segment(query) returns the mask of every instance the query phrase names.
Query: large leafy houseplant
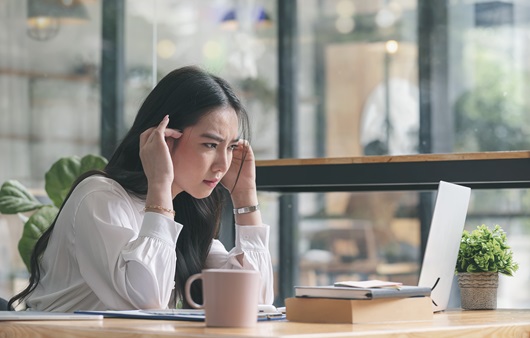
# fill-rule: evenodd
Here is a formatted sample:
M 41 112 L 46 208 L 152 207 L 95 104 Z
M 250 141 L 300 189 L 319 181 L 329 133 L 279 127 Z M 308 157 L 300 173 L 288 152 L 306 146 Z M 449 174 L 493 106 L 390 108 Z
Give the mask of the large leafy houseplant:
M 493 231 L 484 224 L 479 226 L 471 232 L 464 230 L 461 240 L 457 259 L 456 272 L 467 272 L 471 273 L 478 272 L 497 272 L 511 277 L 518 269 L 518 265 L 513 259 L 513 253 L 507 243 L 507 239 L 506 234 L 499 225 L 495 225 Z
M 43 203 L 36 198 L 26 187 L 16 180 L 9 180 L 3 183 L 0 189 L 0 213 L 5 214 L 18 214 L 24 223 L 24 227 L 21 239 L 18 244 L 18 249 L 24 263 L 29 271 L 30 265 L 30 258 L 36 242 L 51 224 L 55 218 L 61 205 L 66 197 L 74 181 L 82 174 L 90 170 L 104 168 L 107 162 L 106 158 L 96 155 L 87 155 L 81 158 L 77 156 L 64 157 L 55 162 L 45 174 L 45 190 L 51 203 Z M 34 211 L 29 218 L 21 213 Z

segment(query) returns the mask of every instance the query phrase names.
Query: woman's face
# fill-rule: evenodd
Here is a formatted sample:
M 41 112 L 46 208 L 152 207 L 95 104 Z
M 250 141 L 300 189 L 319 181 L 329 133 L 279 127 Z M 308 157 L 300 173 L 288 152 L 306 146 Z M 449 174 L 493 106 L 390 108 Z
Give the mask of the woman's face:
M 223 107 L 216 109 L 202 117 L 195 125 L 185 128 L 182 135 L 176 143 L 172 151 L 174 178 L 172 189 L 173 197 L 184 190 L 197 199 L 208 197 L 229 169 L 232 159 L 232 153 L 238 142 L 238 118 L 232 107 Z

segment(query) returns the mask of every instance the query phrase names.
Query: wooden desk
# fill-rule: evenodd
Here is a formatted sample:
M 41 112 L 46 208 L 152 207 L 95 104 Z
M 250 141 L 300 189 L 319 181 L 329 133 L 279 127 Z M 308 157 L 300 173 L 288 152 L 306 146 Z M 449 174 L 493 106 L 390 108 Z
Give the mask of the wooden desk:
M 191 322 L 121 319 L 106 319 L 98 321 L 5 322 L 0 324 L 0 337 L 33 337 L 48 338 L 75 337 L 105 338 L 122 337 L 280 337 L 302 338 L 307 337 L 315 338 L 338 337 L 401 337 L 405 336 L 424 337 L 525 337 L 530 336 L 530 310 L 461 311 L 455 310 L 435 314 L 433 321 L 383 323 L 379 324 L 312 324 L 283 321 L 259 322 L 255 328 L 248 329 L 206 328 L 203 323 Z

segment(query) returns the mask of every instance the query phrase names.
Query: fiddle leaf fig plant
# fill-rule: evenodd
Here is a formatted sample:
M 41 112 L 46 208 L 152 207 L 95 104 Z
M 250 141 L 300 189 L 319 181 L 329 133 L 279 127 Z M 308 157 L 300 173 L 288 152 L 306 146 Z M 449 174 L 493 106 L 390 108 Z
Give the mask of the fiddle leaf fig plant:
M 106 158 L 96 155 L 87 155 L 83 157 L 76 156 L 64 157 L 55 162 L 45 174 L 45 190 L 52 204 L 41 203 L 26 187 L 16 180 L 7 180 L 0 188 L 0 213 L 5 214 L 17 214 L 24 223 L 24 227 L 21 239 L 18 244 L 18 249 L 22 259 L 28 270 L 30 269 L 30 260 L 33 249 L 37 241 L 48 228 L 55 218 L 72 185 L 80 175 L 90 170 L 99 169 L 103 169 L 107 163 Z M 34 211 L 29 218 L 21 213 Z
M 456 272 L 497 272 L 511 277 L 517 271 L 519 266 L 513 259 L 513 253 L 507 243 L 507 239 L 506 234 L 498 224 L 492 229 L 483 224 L 479 226 L 471 232 L 464 230 L 462 235 L 456 263 Z

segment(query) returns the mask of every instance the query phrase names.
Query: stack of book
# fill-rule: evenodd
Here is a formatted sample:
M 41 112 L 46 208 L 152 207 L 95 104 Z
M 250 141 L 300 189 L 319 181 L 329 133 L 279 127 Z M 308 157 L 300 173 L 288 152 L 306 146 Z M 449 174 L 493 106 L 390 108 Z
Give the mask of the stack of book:
M 376 281 L 367 281 L 363 282 L 344 282 L 329 286 L 295 286 L 295 297 L 286 299 L 286 317 L 289 321 L 319 323 L 359 323 L 378 322 L 431 320 L 433 315 L 433 305 L 430 297 L 431 289 L 427 287 L 411 286 L 405 286 L 398 283 L 391 283 Z

